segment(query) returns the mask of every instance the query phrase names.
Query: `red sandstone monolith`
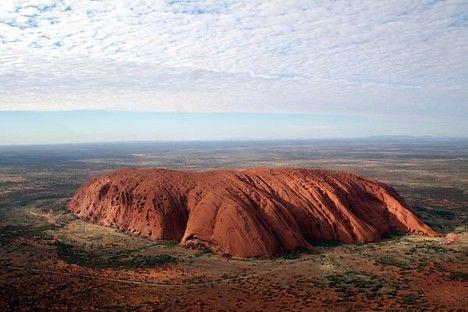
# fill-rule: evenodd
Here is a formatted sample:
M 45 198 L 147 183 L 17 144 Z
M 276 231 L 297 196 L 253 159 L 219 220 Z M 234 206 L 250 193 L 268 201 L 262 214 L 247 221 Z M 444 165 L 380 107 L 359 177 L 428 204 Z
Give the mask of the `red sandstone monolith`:
M 379 242 L 385 234 L 397 231 L 435 236 L 439 235 L 420 220 L 409 208 L 396 191 L 386 184 L 348 173 L 316 170 L 281 168 L 273 169 L 262 168 L 240 170 L 218 170 L 202 172 L 165 170 L 161 169 L 122 169 L 101 176 L 81 186 L 69 203 L 70 210 L 80 217 L 104 225 L 114 227 L 155 240 L 164 239 L 179 240 L 184 246 L 205 247 L 222 254 L 240 257 L 270 256 L 299 249 L 311 249 L 311 242 L 324 240 L 351 243 Z

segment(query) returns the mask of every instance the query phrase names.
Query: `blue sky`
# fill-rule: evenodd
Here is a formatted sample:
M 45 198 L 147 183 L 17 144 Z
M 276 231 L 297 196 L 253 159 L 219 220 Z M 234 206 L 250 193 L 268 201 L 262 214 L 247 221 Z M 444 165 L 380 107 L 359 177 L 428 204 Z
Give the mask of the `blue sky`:
M 192 132 L 169 131 L 166 136 L 173 139 L 268 138 L 301 138 L 395 134 L 467 136 L 468 97 L 468 1 L 400 0 L 372 1 L 247 0 L 231 1 L 193 1 L 113 0 L 91 1 L 67 0 L 1 0 L 0 5 L 0 96 L 1 144 L 67 141 L 86 141 L 95 138 L 78 121 L 82 116 L 106 118 L 102 111 L 114 111 L 126 131 L 113 127 L 109 117 L 109 130 L 95 128 L 100 138 L 151 139 L 141 124 L 151 125 L 152 139 L 160 139 L 160 132 L 153 123 L 190 123 Z M 55 111 L 71 111 L 62 116 L 67 127 L 52 128 L 58 124 Z M 35 118 L 44 118 L 43 126 L 38 126 L 31 111 L 38 111 Z M 146 112 L 164 112 L 173 114 L 150 114 Z M 32 118 L 29 125 L 23 121 Z
M 345 138 L 381 135 L 404 135 L 410 133 L 416 135 L 424 135 L 449 136 L 454 125 L 442 122 L 417 124 L 407 123 L 403 125 L 380 118 L 288 113 L 261 114 L 255 113 L 172 113 L 117 111 L 82 111 L 5 111 L 0 113 L 0 145 L 100 142 L 111 142 L 141 140 L 173 141 L 198 140 L 210 140 L 299 139 L 322 138 Z M 438 129 L 435 133 L 432 129 Z

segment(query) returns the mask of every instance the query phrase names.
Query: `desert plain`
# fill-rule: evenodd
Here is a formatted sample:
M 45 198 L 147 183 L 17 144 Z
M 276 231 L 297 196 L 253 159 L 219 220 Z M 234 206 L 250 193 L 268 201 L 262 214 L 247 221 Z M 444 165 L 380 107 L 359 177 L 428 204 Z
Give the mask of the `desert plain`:
M 360 140 L 140 143 L 0 147 L 0 310 L 13 311 L 43 310 L 56 311 L 286 311 L 354 310 L 369 311 L 465 311 L 468 304 L 467 221 L 468 209 L 468 144 L 467 140 L 390 139 Z M 176 240 L 151 240 L 80 219 L 69 211 L 68 203 L 83 182 L 122 167 L 129 168 L 160 168 L 186 170 L 235 169 L 253 167 L 287 167 L 323 169 L 350 172 L 387 183 L 397 190 L 417 216 L 442 236 L 438 237 L 392 233 L 379 242 L 346 244 L 330 241 L 314 241 L 310 250 L 283 253 L 276 256 L 239 259 L 221 256 L 205 249 L 184 248 Z

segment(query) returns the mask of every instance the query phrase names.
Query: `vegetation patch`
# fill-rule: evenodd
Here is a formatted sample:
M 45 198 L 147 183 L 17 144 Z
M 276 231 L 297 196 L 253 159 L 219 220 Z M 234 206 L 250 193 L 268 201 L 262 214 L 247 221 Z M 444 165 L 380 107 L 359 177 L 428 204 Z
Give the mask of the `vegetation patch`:
M 452 220 L 456 218 L 456 214 L 454 212 L 446 210 L 438 209 L 434 209 L 430 210 L 427 210 L 428 213 L 434 216 L 445 219 L 450 220 Z
M 167 265 L 177 260 L 172 256 L 168 254 L 162 254 L 151 256 L 131 255 L 132 251 L 122 251 L 98 250 L 88 251 L 63 242 L 56 242 L 56 251 L 59 258 L 60 259 L 70 264 L 75 264 L 86 267 L 101 268 L 126 269 L 143 268 L 157 267 Z
M 176 240 L 161 240 L 158 244 L 165 247 L 174 247 L 179 246 L 180 242 Z
M 380 277 L 366 273 L 359 273 L 350 271 L 343 274 L 334 274 L 326 276 L 327 284 L 335 289 L 346 297 L 350 297 L 359 293 L 365 294 L 367 297 L 372 298 L 381 295 L 393 295 L 396 291 L 395 287 L 384 279 Z
M 46 231 L 55 229 L 55 226 L 50 224 L 41 226 L 21 225 L 7 225 L 0 228 L 0 246 L 4 246 L 8 245 L 18 238 L 26 238 L 30 239 L 33 238 L 48 239 L 50 238 L 46 232 Z
M 288 252 L 282 253 L 279 257 L 280 259 L 291 260 L 297 259 L 301 257 L 302 253 L 298 251 L 290 251 L 292 252 Z
M 195 253 L 195 257 L 199 257 L 208 256 L 208 257 L 213 255 L 213 251 L 207 248 L 199 248 L 199 250 Z
M 458 271 L 451 273 L 450 278 L 452 280 L 464 282 L 468 282 L 468 272 Z
M 386 266 L 392 266 L 397 267 L 401 269 L 411 269 L 412 267 L 410 263 L 403 259 L 398 259 L 390 255 L 381 255 L 376 258 L 375 261 L 378 264 Z
M 406 294 L 401 297 L 401 302 L 406 305 L 413 305 L 418 304 L 425 299 L 423 294 L 421 293 L 408 293 L 410 294 Z

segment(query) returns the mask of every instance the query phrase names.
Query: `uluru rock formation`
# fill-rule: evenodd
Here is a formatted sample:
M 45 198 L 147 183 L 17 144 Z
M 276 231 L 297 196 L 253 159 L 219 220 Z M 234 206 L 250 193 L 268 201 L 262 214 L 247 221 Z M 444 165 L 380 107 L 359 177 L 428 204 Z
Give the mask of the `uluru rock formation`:
M 395 190 L 383 183 L 347 173 L 317 170 L 278 168 L 274 169 L 262 168 L 239 170 L 219 170 L 200 172 L 153 169 L 122 169 L 101 176 L 83 185 L 76 193 L 69 203 L 70 210 L 80 217 L 107 226 L 111 226 L 152 239 L 164 239 L 177 240 L 187 246 L 202 246 L 223 254 L 241 257 L 269 256 L 299 249 L 310 249 L 312 241 L 329 240 L 346 243 L 379 241 L 385 234 L 397 231 L 435 236 L 439 235 L 416 217 Z

